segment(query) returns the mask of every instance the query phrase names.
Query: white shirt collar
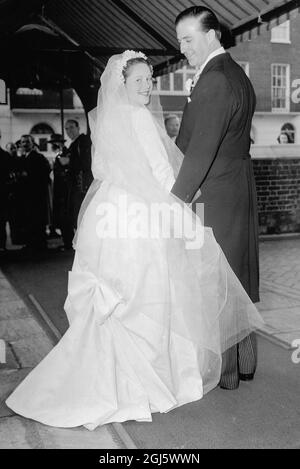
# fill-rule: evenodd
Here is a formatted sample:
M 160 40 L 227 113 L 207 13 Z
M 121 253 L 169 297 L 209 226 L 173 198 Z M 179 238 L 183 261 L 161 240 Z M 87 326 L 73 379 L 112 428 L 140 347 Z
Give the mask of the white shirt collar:
M 217 56 L 226 52 L 224 48 L 222 47 L 220 47 L 209 54 L 206 60 L 200 67 L 196 73 L 196 75 L 194 75 L 199 77 L 202 72 L 209 61 L 213 58 Z
M 209 54 L 206 60 L 200 67 L 195 74 L 192 80 L 191 79 L 187 80 L 186 84 L 188 85 L 187 88 L 190 95 L 196 84 L 202 72 L 209 61 L 213 58 L 221 54 L 226 53 L 225 48 L 221 47 Z M 188 97 L 188 102 L 190 102 L 190 97 Z

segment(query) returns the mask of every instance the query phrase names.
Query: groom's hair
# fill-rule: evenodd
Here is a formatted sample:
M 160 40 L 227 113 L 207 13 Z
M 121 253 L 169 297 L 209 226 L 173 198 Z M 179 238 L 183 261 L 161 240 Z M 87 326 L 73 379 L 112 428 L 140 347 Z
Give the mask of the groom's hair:
M 221 38 L 221 26 L 219 21 L 215 13 L 210 9 L 206 7 L 202 6 L 194 6 L 186 9 L 177 16 L 175 20 L 175 26 L 177 26 L 180 21 L 186 18 L 191 17 L 195 17 L 199 19 L 199 23 L 203 32 L 207 32 L 211 29 L 215 30 L 216 33 L 216 37 L 219 41 Z

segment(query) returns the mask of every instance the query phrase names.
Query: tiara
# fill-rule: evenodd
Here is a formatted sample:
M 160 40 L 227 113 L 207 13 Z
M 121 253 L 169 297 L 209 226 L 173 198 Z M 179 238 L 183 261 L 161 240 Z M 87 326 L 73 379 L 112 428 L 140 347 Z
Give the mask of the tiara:
M 125 80 L 123 73 L 123 72 L 127 65 L 127 62 L 132 59 L 141 58 L 147 61 L 148 60 L 146 55 L 145 54 L 141 52 L 137 52 L 133 50 L 127 50 L 122 53 L 121 59 L 117 62 L 117 67 L 118 75 L 122 82 L 126 81 Z

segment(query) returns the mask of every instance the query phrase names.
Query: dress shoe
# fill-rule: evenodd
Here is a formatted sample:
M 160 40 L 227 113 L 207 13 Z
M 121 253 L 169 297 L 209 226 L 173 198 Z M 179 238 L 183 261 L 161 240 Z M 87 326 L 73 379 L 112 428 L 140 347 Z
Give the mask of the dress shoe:
M 231 386 L 227 386 L 223 384 L 219 383 L 219 387 L 224 390 L 234 390 L 239 388 L 239 383 L 235 384 Z
M 245 381 L 250 381 L 254 379 L 254 373 L 248 374 L 241 374 L 240 372 L 239 376 L 240 380 Z

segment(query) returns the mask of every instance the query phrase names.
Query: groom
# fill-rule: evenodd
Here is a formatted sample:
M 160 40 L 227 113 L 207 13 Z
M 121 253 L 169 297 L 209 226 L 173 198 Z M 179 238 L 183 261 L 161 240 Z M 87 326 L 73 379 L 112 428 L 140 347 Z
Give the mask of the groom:
M 259 278 L 258 255 L 258 230 L 255 181 L 249 152 L 251 123 L 256 101 L 254 90 L 249 80 L 241 68 L 220 45 L 220 24 L 215 14 L 208 7 L 190 7 L 178 15 L 175 22 L 177 35 L 181 51 L 186 57 L 190 65 L 198 69 L 192 84 L 190 97 L 185 107 L 177 144 L 185 157 L 177 179 L 172 189 L 173 193 L 187 203 L 191 202 L 199 187 L 201 194 L 195 202 L 204 204 L 205 225 L 212 227 L 215 236 L 235 273 L 253 302 L 259 301 L 258 282 Z M 236 389 L 240 380 L 253 380 L 257 360 L 256 337 L 252 334 L 224 353 L 220 386 L 225 389 Z

